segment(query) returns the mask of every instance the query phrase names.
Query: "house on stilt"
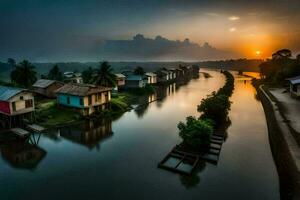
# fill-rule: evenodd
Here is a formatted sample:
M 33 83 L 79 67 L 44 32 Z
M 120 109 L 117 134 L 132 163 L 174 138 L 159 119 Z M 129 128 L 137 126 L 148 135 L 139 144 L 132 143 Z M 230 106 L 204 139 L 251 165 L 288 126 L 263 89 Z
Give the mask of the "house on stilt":
M 34 98 L 33 93 L 26 89 L 16 88 L 12 87 L 0 86 L 0 127 L 5 129 L 6 128 L 11 128 L 19 126 L 23 126 L 25 118 L 26 119 L 32 121 L 34 117 L 34 112 L 35 108 L 34 103 Z

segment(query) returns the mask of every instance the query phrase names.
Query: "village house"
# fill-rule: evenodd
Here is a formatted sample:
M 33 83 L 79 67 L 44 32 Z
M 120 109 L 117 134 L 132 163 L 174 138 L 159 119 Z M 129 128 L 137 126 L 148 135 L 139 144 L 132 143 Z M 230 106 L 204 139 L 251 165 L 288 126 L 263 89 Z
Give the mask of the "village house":
M 29 91 L 25 89 L 9 87 L 4 86 L 0 86 L 0 127 L 5 128 L 10 128 L 23 125 L 24 121 L 24 119 L 32 120 L 34 116 L 34 109 L 35 111 L 34 102 L 34 98 L 33 94 Z
M 125 83 L 126 76 L 120 73 L 116 74 L 115 73 L 116 78 L 116 82 L 118 87 L 122 87 L 126 84 Z
M 177 76 L 177 70 L 175 68 L 171 68 L 169 69 L 170 75 L 170 80 L 175 80 Z
M 151 72 L 148 72 L 145 74 L 148 80 L 147 83 L 150 84 L 156 84 L 157 82 L 157 75 L 155 73 Z
M 169 72 L 163 69 L 159 69 L 161 70 L 156 71 L 157 77 L 157 82 L 160 83 L 164 83 L 169 81 Z
M 54 92 L 65 84 L 63 83 L 58 81 L 52 80 L 42 79 L 38 79 L 33 85 L 34 92 L 43 96 L 50 98 L 56 98 L 56 93 Z
M 287 79 L 289 82 L 290 83 L 289 88 L 291 96 L 298 97 L 300 97 L 300 76 L 296 76 L 298 77 L 295 77 Z
M 144 88 L 146 86 L 147 82 L 147 77 L 140 75 L 127 75 L 125 81 L 125 88 L 129 89 L 134 88 Z
M 57 95 L 57 101 L 58 105 L 72 108 L 77 111 L 81 113 L 84 117 L 100 111 L 107 109 L 111 98 L 111 93 L 112 89 L 110 88 L 99 86 L 83 84 L 71 84 L 69 83 L 60 88 L 56 91 Z
M 65 79 L 64 81 L 68 83 L 76 83 L 80 84 L 83 83 L 82 74 L 80 73 L 68 72 L 64 72 L 64 79 Z

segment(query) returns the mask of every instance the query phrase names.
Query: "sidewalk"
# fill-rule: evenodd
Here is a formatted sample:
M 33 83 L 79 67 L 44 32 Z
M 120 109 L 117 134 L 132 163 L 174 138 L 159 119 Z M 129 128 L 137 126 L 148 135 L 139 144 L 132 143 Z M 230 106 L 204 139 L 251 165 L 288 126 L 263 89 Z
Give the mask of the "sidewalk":
M 285 110 L 285 112 L 284 114 L 287 119 L 288 120 L 289 120 L 291 125 L 296 132 L 300 135 L 300 100 L 293 98 L 292 98 L 288 92 L 282 93 L 286 90 L 285 89 L 279 88 L 273 88 L 269 90 L 274 97 L 281 103 Z

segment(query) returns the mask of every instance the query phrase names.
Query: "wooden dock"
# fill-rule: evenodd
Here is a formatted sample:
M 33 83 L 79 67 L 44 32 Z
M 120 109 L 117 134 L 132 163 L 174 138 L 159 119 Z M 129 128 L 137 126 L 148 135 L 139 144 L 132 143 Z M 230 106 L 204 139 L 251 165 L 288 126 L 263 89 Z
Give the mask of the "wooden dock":
M 35 124 L 31 124 L 26 126 L 28 130 L 29 129 L 30 131 L 39 132 L 40 133 L 44 131 L 46 129 L 43 127 Z
M 10 129 L 10 131 L 20 137 L 25 137 L 30 135 L 31 134 L 27 131 L 23 129 L 19 128 L 14 128 Z
M 204 153 L 202 152 L 197 152 L 189 151 L 181 149 L 179 145 L 176 145 L 167 155 L 158 165 L 158 167 L 164 169 L 177 173 L 188 175 L 192 174 L 192 173 L 197 166 L 198 163 L 200 159 L 204 160 L 213 164 L 217 164 L 218 163 L 221 150 L 224 140 L 224 135 L 218 134 L 213 134 L 210 142 L 210 146 L 208 151 Z

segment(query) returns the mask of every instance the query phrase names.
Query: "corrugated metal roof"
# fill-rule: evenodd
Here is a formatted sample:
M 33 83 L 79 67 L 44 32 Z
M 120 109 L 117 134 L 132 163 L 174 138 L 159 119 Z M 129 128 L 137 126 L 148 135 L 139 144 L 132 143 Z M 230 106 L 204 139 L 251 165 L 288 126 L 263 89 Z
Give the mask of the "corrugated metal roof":
M 146 75 L 149 76 L 156 76 L 158 75 L 152 72 L 147 72 Z
M 0 86 L 0 100 L 3 101 L 7 101 L 14 96 L 20 93 L 21 92 L 25 91 L 25 89 L 17 88 L 12 87 Z
M 139 75 L 130 75 L 126 77 L 126 80 L 130 80 L 135 81 L 143 80 L 143 77 Z
M 114 75 L 118 78 L 125 78 L 126 76 L 120 73 L 118 73 Z
M 55 82 L 54 80 L 40 79 L 36 81 L 33 85 L 33 87 L 45 88 L 49 86 Z
M 300 76 L 297 76 L 292 78 L 286 79 L 288 80 L 292 83 L 290 84 L 300 84 Z
M 93 85 L 81 84 L 66 84 L 57 90 L 55 91 L 58 93 L 67 94 L 77 96 L 84 96 L 100 92 L 109 91 L 111 90 L 111 88 L 98 86 Z

